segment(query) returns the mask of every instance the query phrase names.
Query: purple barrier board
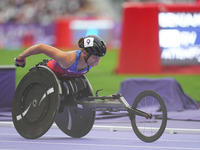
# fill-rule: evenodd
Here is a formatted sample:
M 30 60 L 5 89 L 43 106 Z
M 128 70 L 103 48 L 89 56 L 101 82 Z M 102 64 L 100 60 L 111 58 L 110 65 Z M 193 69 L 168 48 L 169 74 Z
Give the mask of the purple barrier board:
M 14 96 L 16 84 L 16 71 L 15 66 L 0 66 L 0 112 L 5 111 L 11 111 L 12 101 L 12 100 Z
M 180 111 L 194 109 L 199 109 L 199 104 L 186 94 L 183 90 L 181 86 L 175 79 L 171 78 L 156 79 L 140 78 L 131 78 L 123 81 L 122 80 L 121 86 L 118 92 L 122 94 L 130 105 L 132 105 L 133 102 L 137 95 L 141 92 L 145 90 L 152 90 L 160 94 L 163 99 L 164 100 L 168 111 Z

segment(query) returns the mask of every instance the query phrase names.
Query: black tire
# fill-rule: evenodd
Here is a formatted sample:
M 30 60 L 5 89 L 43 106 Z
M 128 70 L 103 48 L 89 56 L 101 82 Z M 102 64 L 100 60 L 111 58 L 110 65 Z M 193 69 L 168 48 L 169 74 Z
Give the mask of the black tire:
M 58 83 L 56 79 L 54 74 L 47 68 L 41 67 L 37 67 L 32 69 L 23 77 L 18 86 L 15 92 L 14 98 L 12 104 L 12 117 L 14 125 L 18 133 L 23 137 L 27 139 L 35 139 L 40 137 L 46 133 L 52 125 L 55 119 L 60 104 Z
M 72 106 L 66 105 L 63 109 L 63 111 L 59 112 L 56 117 L 55 122 L 60 129 L 62 131 L 67 135 L 76 138 L 80 138 L 88 134 L 92 128 L 94 123 L 96 113 L 93 109 L 78 105 Z M 81 76 L 83 77 L 80 77 L 86 86 L 83 90 L 78 92 L 75 97 L 75 95 L 69 98 L 74 99 L 71 101 L 78 101 L 88 96 L 93 96 L 93 90 L 90 84 L 90 83 L 85 76 Z M 71 100 L 66 98 L 65 101 L 70 102 Z M 70 82 L 73 83 L 73 81 Z
M 132 114 L 131 119 L 131 121 L 132 127 L 134 131 L 138 138 L 145 142 L 153 142 L 160 138 L 162 135 L 166 127 L 167 121 L 167 111 L 166 106 L 163 100 L 159 94 L 155 92 L 150 90 L 146 90 L 146 91 L 141 92 L 135 99 L 132 105 L 133 110 L 134 109 L 137 109 L 143 111 L 147 113 L 151 113 L 152 114 L 152 118 L 146 119 L 145 117 L 139 116 Z M 147 125 L 150 125 L 150 127 L 147 127 Z
M 95 111 L 91 110 L 93 109 L 85 108 L 69 107 L 65 107 L 63 111 L 63 112 L 57 114 L 55 121 L 57 125 L 60 129 L 62 131 L 67 135 L 72 137 L 75 138 L 80 138 L 88 134 L 89 132 L 92 128 L 94 123 L 95 117 Z

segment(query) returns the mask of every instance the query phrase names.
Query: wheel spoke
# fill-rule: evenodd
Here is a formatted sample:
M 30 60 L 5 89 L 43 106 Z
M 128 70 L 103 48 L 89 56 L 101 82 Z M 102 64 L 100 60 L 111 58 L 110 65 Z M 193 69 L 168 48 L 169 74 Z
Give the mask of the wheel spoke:
M 152 142 L 158 139 L 163 133 L 165 129 L 167 120 L 167 114 L 166 107 L 163 100 L 162 99 L 158 94 L 153 91 L 144 91 L 137 96 L 132 106 L 133 109 L 137 109 L 153 115 L 151 119 L 146 119 L 145 117 L 137 116 L 133 117 L 133 118 L 132 122 L 131 120 L 132 126 L 137 136 L 142 140 L 146 142 Z M 164 119 L 160 119 L 156 117 L 155 116 L 155 115 L 160 115 L 164 117 Z M 161 108 L 163 111 L 160 112 L 160 114 L 158 114 L 157 109 L 157 108 Z

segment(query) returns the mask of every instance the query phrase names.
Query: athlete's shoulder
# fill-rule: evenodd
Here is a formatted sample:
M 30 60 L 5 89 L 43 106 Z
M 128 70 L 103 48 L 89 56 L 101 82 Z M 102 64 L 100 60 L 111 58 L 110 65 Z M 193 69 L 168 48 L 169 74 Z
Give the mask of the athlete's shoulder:
M 63 52 L 66 54 L 64 54 L 66 59 L 71 60 L 75 58 L 76 56 L 76 51 L 72 50 L 74 51 L 67 51 Z
M 74 51 L 64 51 L 63 55 L 61 57 L 59 62 L 58 62 L 63 69 L 65 69 L 69 67 L 73 64 L 76 59 L 76 52 Z

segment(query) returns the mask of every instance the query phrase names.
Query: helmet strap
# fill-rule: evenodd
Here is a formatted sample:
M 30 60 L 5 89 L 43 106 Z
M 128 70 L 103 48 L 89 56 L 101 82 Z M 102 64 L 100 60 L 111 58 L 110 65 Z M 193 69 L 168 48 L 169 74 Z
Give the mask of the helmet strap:
M 88 52 L 87 56 L 84 57 L 86 64 L 89 58 L 92 54 L 89 54 Z

